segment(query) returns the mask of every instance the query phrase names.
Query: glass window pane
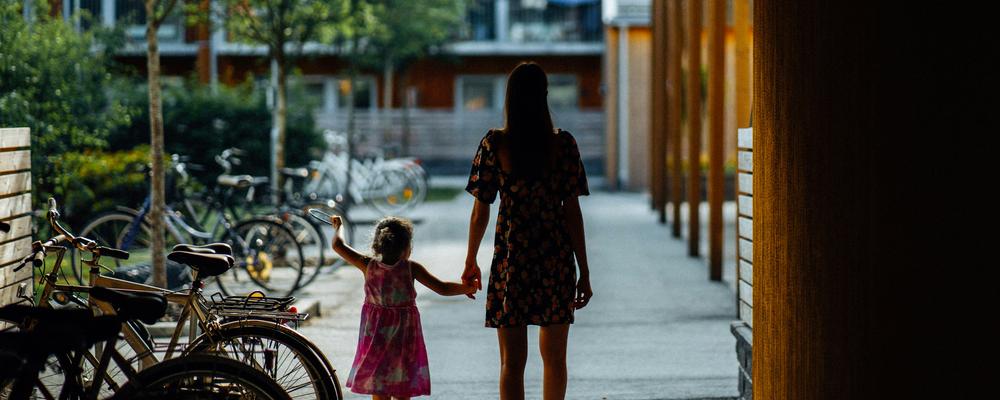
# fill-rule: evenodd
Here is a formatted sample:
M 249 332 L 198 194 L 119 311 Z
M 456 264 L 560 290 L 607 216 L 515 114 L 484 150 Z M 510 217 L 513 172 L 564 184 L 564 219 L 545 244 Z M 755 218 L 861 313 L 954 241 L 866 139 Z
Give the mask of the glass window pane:
M 356 109 L 365 109 L 372 108 L 372 100 L 373 80 L 363 78 L 355 79 L 354 105 Z M 351 85 L 349 79 L 339 79 L 337 87 L 338 106 L 343 109 L 347 108 Z
M 579 88 L 575 76 L 571 75 L 549 75 L 548 99 L 550 108 L 555 109 L 573 109 L 578 107 L 579 95 Z
M 494 79 L 490 78 L 470 77 L 461 78 L 462 90 L 462 96 L 461 103 L 464 110 L 481 110 L 494 108 L 494 90 L 495 86 Z

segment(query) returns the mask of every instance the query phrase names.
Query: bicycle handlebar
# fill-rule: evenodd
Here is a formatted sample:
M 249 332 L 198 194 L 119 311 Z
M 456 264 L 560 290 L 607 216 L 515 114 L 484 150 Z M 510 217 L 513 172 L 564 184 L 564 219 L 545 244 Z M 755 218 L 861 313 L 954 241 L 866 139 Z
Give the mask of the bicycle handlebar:
M 97 242 L 87 238 L 75 236 L 71 233 L 58 222 L 60 215 L 58 211 L 56 200 L 50 197 L 48 201 L 49 208 L 46 218 L 52 228 L 59 235 L 49 241 L 63 236 L 63 240 L 67 240 L 78 250 L 92 253 L 98 256 L 106 256 L 123 260 L 129 258 L 129 252 L 122 250 L 98 245 Z

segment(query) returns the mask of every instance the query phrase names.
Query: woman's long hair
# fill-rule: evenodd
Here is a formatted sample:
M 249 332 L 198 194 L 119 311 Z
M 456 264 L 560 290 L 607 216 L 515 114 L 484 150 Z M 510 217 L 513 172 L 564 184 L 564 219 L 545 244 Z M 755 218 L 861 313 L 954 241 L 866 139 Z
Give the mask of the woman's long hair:
M 515 67 L 508 77 L 506 89 L 506 98 L 504 108 L 504 131 L 508 135 L 511 150 L 512 170 L 514 174 L 524 177 L 536 177 L 542 175 L 549 168 L 552 155 L 554 127 L 547 102 L 547 77 L 543 69 L 535 62 L 524 62 Z

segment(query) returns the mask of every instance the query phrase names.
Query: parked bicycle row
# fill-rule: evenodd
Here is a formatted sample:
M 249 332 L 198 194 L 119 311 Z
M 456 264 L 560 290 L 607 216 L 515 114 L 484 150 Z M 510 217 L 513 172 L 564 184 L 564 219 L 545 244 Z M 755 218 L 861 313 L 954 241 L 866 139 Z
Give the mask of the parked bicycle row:
M 291 308 L 293 297 L 269 297 L 260 292 L 237 296 L 204 296 L 205 282 L 226 274 L 238 266 L 235 248 L 223 242 L 204 245 L 176 244 L 167 258 L 192 270 L 192 283 L 188 289 L 170 290 L 119 279 L 101 272 L 112 269 L 101 260 L 130 260 L 130 252 L 100 244 L 88 237 L 76 236 L 60 224 L 56 202 L 50 199 L 46 218 L 55 237 L 33 243 L 30 252 L 16 268 L 32 267 L 43 269 L 37 299 L 25 297 L 36 306 L 13 305 L 0 308 L 0 319 L 18 324 L 18 331 L 0 333 L 0 397 L 14 399 L 204 398 L 317 399 L 341 399 L 341 388 L 335 370 L 317 346 L 293 329 L 309 316 Z M 181 308 L 181 315 L 169 340 L 154 338 L 145 327 L 163 317 L 169 304 Z M 59 276 L 67 253 L 75 253 L 87 277 L 77 285 L 62 284 Z
M 169 195 L 162 223 L 165 227 L 168 247 L 181 243 L 200 244 L 218 242 L 228 243 L 233 249 L 236 266 L 227 273 L 210 279 L 208 290 L 226 295 L 246 294 L 258 290 L 268 295 L 288 296 L 313 282 L 323 272 L 342 265 L 343 261 L 326 247 L 327 241 L 321 223 L 306 216 L 306 209 L 317 209 L 343 218 L 348 240 L 353 238 L 354 225 L 349 217 L 350 209 L 360 204 L 367 204 L 384 213 L 402 214 L 412 209 L 424 199 L 427 189 L 427 176 L 415 159 L 384 159 L 378 156 L 365 159 L 351 159 L 350 180 L 347 171 L 348 159 L 338 143 L 344 140 L 342 135 L 328 132 L 331 150 L 323 160 L 312 162 L 308 168 L 286 168 L 279 171 L 285 183 L 277 191 L 271 192 L 268 178 L 233 174 L 240 165 L 241 151 L 232 147 L 215 158 L 223 172 L 212 182 L 195 182 L 190 172 L 204 167 L 189 163 L 185 156 L 174 155 L 168 177 Z M 100 245 L 126 250 L 133 255 L 128 262 L 116 260 L 111 266 L 115 277 L 138 282 L 149 282 L 151 275 L 151 233 L 149 215 L 150 203 L 148 198 L 138 209 L 123 205 L 99 215 L 84 225 L 80 235 L 94 239 Z M 170 261 L 167 265 L 167 286 L 174 289 L 190 284 L 187 269 L 178 263 Z M 70 254 L 72 277 L 81 282 L 86 272 L 75 251 Z

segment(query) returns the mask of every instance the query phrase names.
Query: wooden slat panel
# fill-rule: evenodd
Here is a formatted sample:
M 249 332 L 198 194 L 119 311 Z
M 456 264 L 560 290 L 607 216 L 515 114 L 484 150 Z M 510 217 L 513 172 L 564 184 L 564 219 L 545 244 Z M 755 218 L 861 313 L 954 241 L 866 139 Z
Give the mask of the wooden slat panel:
M 738 212 L 740 216 L 753 217 L 753 199 L 751 196 L 741 195 L 738 198 Z
M 748 173 L 738 173 L 738 189 L 740 193 L 753 194 L 753 185 L 752 174 Z
M 30 250 L 31 246 L 31 237 L 24 237 L 20 239 L 0 245 L 0 265 L 6 265 L 21 259 L 25 257 Z
M 752 149 L 752 128 L 745 128 L 741 129 L 738 129 L 738 139 L 737 144 L 738 148 L 743 149 Z
M 740 301 L 740 319 L 748 324 L 752 329 L 753 325 L 753 310 L 752 306 L 744 302 Z
M 29 128 L 0 128 L 0 148 L 28 147 L 30 144 Z
M 739 281 L 740 288 L 739 295 L 741 301 L 745 302 L 752 307 L 753 305 L 753 299 L 752 295 L 753 291 L 753 286 L 743 281 Z
M 15 272 L 13 268 L 19 264 L 14 264 L 0 268 L 0 290 L 6 290 L 18 283 L 31 280 L 32 276 L 32 270 L 31 266 L 26 266 Z
M 738 220 L 740 237 L 753 241 L 753 227 L 752 220 L 748 218 L 743 217 L 739 217 Z
M 6 221 L 4 221 L 12 226 L 9 232 L 5 233 L 0 232 L 0 243 L 9 241 L 13 239 L 31 235 L 31 217 L 26 215 L 15 219 Z
M 739 267 L 740 279 L 747 282 L 748 284 L 753 285 L 753 267 L 751 263 L 745 260 L 739 260 Z
M 0 173 L 3 173 L 11 171 L 25 170 L 30 169 L 30 151 L 26 150 L 15 150 L 17 151 L 5 152 L 0 152 Z
M 4 196 L 9 194 L 20 193 L 30 191 L 31 185 L 31 181 L 30 172 L 22 172 L 18 173 L 5 175 L 0 175 L 0 196 Z
M 752 242 L 741 238 L 739 241 L 739 248 L 740 258 L 753 262 L 753 246 Z
M 740 171 L 751 172 L 753 171 L 753 153 L 750 151 L 738 151 L 738 168 Z
M 31 195 L 27 193 L 21 195 L 4 198 L 0 198 L 0 219 L 5 219 L 12 216 L 23 215 L 29 213 L 31 210 Z

